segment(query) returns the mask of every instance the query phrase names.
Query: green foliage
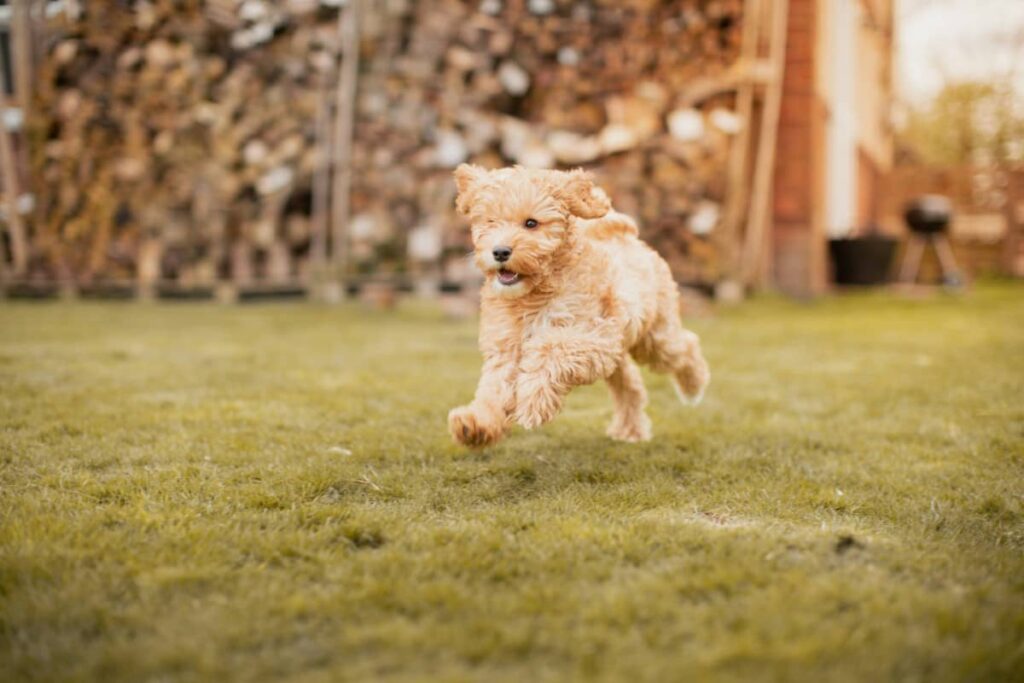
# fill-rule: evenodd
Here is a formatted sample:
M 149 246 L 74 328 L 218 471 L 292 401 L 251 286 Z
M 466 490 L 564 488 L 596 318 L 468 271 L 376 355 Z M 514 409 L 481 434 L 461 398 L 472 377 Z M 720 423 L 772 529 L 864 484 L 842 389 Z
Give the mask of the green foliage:
M 964 164 L 987 165 L 1024 162 L 1024 103 L 1008 82 L 961 82 L 947 85 L 936 97 L 925 106 L 912 109 L 899 136 L 901 142 L 924 162 L 939 165 L 955 165 Z
M 579 390 L 557 422 L 478 454 L 456 448 L 445 435 L 445 411 L 470 397 L 478 368 L 474 324 L 445 322 L 431 309 L 412 304 L 393 315 L 315 306 L 0 305 L 0 680 L 448 680 L 1021 680 L 1024 661 L 1024 288 L 998 284 L 959 298 L 905 301 L 863 294 L 806 305 L 763 299 L 696 323 L 715 375 L 704 406 L 684 410 L 663 377 L 648 376 L 656 439 L 642 446 L 611 443 L 602 434 L 611 410 L 603 387 Z

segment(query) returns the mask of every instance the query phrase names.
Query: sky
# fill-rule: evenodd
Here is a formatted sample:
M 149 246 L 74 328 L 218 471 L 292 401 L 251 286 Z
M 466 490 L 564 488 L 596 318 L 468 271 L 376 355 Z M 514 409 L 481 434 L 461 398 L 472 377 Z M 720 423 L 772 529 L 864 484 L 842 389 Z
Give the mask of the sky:
M 1024 98 L 1024 0 L 897 0 L 897 76 L 901 94 L 906 101 L 919 101 L 933 97 L 946 82 L 953 80 L 1000 78 L 1012 81 L 1018 93 Z

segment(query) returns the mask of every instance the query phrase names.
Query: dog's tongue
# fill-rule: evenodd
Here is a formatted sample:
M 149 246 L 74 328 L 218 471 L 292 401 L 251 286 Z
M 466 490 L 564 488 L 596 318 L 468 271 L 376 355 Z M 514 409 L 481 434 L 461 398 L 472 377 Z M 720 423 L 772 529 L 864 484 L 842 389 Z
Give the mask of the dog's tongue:
M 511 284 L 517 281 L 519 276 L 517 273 L 504 269 L 500 269 L 497 274 L 499 281 L 503 284 Z

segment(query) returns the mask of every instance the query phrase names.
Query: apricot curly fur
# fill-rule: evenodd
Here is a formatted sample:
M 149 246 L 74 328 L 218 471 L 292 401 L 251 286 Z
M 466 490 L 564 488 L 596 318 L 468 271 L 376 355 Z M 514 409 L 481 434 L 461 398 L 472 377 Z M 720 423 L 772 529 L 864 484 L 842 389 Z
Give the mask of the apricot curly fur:
M 635 360 L 671 376 L 683 402 L 699 402 L 711 377 L 696 334 L 684 329 L 679 317 L 678 290 L 665 261 L 639 238 L 635 221 L 614 211 L 607 196 L 582 169 L 568 172 L 512 168 L 489 170 L 463 163 L 453 172 L 458 190 L 456 208 L 471 221 L 475 262 L 486 277 L 482 290 L 479 344 L 484 361 L 474 400 L 449 412 L 449 429 L 456 442 L 475 448 L 497 443 L 516 422 L 529 430 L 546 423 L 560 412 L 564 398 L 575 387 L 606 379 L 613 398 L 614 414 L 607 435 L 622 441 L 645 441 L 651 439 L 651 423 L 644 411 L 648 398 Z M 494 256 L 495 247 L 511 248 L 510 258 L 500 263 Z

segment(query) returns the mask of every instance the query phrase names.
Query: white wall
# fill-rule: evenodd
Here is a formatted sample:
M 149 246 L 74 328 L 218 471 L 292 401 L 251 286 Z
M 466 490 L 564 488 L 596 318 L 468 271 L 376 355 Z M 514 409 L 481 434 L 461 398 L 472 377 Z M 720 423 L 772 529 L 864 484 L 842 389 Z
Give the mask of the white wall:
M 827 57 L 831 104 L 827 138 L 826 187 L 825 213 L 827 230 L 830 237 L 844 236 L 856 227 L 857 177 L 856 76 L 856 39 L 860 18 L 857 0 L 830 0 L 830 53 Z

